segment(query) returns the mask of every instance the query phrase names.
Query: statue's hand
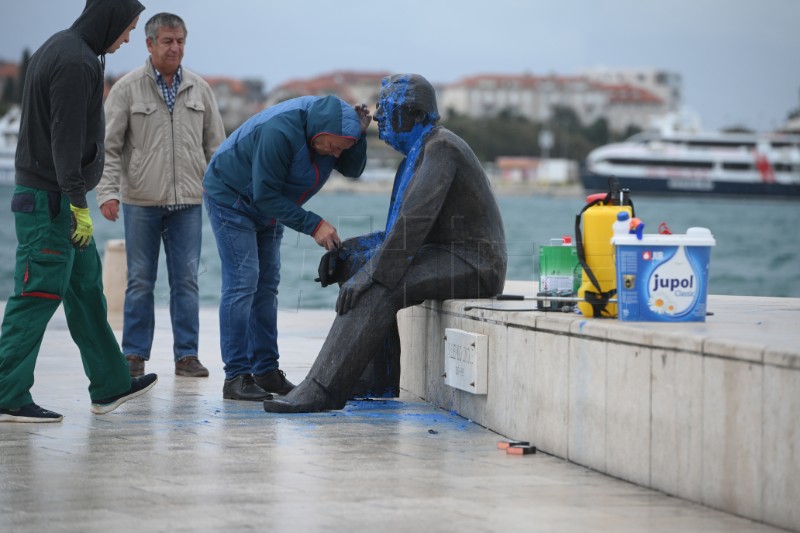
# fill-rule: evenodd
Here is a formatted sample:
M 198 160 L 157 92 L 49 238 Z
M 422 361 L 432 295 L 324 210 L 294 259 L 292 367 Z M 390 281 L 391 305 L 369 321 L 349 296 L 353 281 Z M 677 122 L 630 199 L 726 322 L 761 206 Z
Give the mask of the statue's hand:
M 336 304 L 336 311 L 339 315 L 343 315 L 355 307 L 363 294 L 372 286 L 373 282 L 369 276 L 362 270 L 342 285 Z

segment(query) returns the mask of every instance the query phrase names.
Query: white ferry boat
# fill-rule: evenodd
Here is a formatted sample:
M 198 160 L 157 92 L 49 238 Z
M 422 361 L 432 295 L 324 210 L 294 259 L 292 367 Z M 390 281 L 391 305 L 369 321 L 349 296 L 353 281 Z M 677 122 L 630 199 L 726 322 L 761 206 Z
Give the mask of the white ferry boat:
M 15 171 L 14 164 L 17 141 L 18 137 L 20 116 L 20 108 L 15 106 L 10 109 L 3 117 L 0 117 L 0 185 L 9 185 L 14 184 L 14 177 Z
M 602 146 L 590 152 L 580 175 L 586 191 L 608 191 L 608 177 L 616 176 L 622 185 L 637 194 L 653 192 L 664 193 L 689 193 L 693 194 L 800 197 L 800 135 L 777 134 L 679 133 L 642 132 L 623 142 Z

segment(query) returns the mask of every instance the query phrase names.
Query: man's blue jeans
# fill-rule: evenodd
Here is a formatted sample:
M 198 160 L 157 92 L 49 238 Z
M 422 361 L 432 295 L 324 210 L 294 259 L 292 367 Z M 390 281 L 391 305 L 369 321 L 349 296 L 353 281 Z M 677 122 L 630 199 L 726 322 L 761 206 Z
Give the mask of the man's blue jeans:
M 150 358 L 154 329 L 154 291 L 157 275 L 159 252 L 163 239 L 170 288 L 169 301 L 174 342 L 173 346 L 174 360 L 198 355 L 199 307 L 198 274 L 200 261 L 202 230 L 202 205 L 195 205 L 171 211 L 162 207 L 142 207 L 123 203 L 123 215 L 125 231 L 128 280 L 124 309 L 122 349 L 125 355 L 136 355 L 146 360 Z
M 222 285 L 219 311 L 221 355 L 227 380 L 243 374 L 263 375 L 278 368 L 277 321 L 277 297 L 280 274 L 280 248 L 284 226 L 275 223 L 265 224 L 259 222 L 250 208 L 240 201 L 230 207 L 223 205 L 204 194 L 205 203 L 220 255 L 222 270 Z

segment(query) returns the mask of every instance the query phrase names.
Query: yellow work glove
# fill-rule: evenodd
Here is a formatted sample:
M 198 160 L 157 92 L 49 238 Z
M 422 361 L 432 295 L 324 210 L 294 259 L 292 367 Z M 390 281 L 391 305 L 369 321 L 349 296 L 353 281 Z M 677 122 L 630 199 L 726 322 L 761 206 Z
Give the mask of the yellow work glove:
M 70 232 L 70 241 L 75 248 L 82 251 L 88 246 L 91 241 L 93 230 L 93 226 L 88 208 L 80 208 L 70 204 L 70 209 L 72 214 Z

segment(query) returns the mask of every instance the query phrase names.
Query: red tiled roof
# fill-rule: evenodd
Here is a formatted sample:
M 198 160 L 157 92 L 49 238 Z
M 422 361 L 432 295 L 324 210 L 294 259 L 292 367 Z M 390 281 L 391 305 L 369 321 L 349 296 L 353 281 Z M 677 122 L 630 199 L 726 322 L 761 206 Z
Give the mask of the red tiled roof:
M 544 83 L 551 83 L 559 85 L 567 85 L 575 83 L 584 83 L 590 86 L 596 86 L 593 82 L 582 76 L 560 76 L 554 75 L 540 76 L 528 74 L 518 75 L 484 74 L 480 74 L 464 78 L 451 85 L 462 85 L 468 87 L 475 87 L 487 82 L 494 84 L 496 86 L 510 86 L 534 88 L 538 85 Z
M 221 85 L 227 85 L 233 94 L 240 94 L 238 95 L 246 94 L 247 90 L 245 84 L 241 80 L 225 77 L 202 77 L 212 88 Z
M 19 75 L 19 65 L 10 63 L 0 63 L 0 78 L 17 78 Z
M 452 85 L 462 85 L 468 87 L 474 87 L 489 82 L 495 85 L 513 85 L 534 88 L 542 78 L 530 75 L 509 75 L 487 74 L 480 74 L 472 76 L 466 77 Z
M 307 79 L 296 79 L 285 82 L 274 89 L 275 92 L 282 91 L 295 94 L 313 95 L 335 93 L 347 101 L 350 95 L 349 86 L 360 84 L 375 84 L 377 90 L 382 79 L 390 74 L 387 72 L 337 71 Z
M 657 104 L 664 103 L 662 99 L 646 89 L 629 84 L 599 84 L 600 87 L 611 94 L 610 99 L 611 103 L 650 103 Z
M 505 86 L 534 89 L 541 84 L 548 83 L 564 86 L 581 83 L 593 89 L 610 93 L 610 101 L 616 103 L 651 103 L 658 104 L 663 103 L 661 98 L 646 89 L 629 84 L 607 84 L 595 81 L 582 76 L 560 76 L 556 75 L 540 76 L 527 74 L 523 75 L 481 74 L 464 78 L 450 86 L 463 86 L 469 88 L 475 88 L 487 83 L 495 88 Z
M 518 156 L 500 156 L 496 158 L 495 163 L 500 170 L 523 169 L 527 169 L 536 168 L 540 163 L 540 158 L 536 157 Z

